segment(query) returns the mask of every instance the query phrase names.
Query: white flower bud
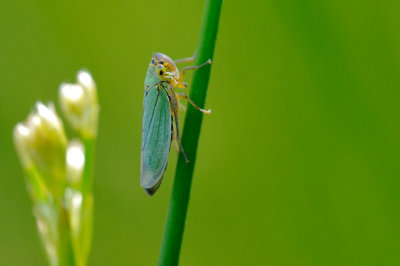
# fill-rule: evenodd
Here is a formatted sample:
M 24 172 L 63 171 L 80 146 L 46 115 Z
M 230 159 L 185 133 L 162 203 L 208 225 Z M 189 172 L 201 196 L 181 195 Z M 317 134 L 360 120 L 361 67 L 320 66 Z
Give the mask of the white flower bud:
M 37 226 L 39 232 L 50 262 L 50 265 L 59 265 L 59 260 L 57 252 L 58 232 L 58 225 L 57 220 L 58 222 L 57 212 L 53 205 L 47 202 L 42 202 L 34 205 L 34 214 L 36 218 Z
M 90 249 L 92 232 L 93 210 L 93 198 L 92 194 L 88 194 L 84 195 L 78 190 L 71 188 L 67 188 L 65 191 L 65 205 L 69 215 L 69 221 L 71 232 L 71 237 L 72 243 L 74 247 L 75 253 L 79 259 L 81 263 L 80 265 L 86 265 Z
M 84 70 L 80 70 L 77 75 L 77 84 L 61 84 L 59 91 L 59 99 L 62 111 L 67 119 L 71 124 L 73 128 L 79 132 L 84 138 L 93 138 L 96 136 L 97 132 L 98 114 L 99 110 L 96 86 L 94 81 L 89 73 Z
M 69 213 L 70 222 L 72 229 L 73 233 L 79 233 L 81 224 L 81 212 L 83 197 L 80 191 L 69 188 L 67 188 L 65 192 L 65 198 L 67 209 Z
M 14 129 L 14 142 L 24 169 L 28 172 L 31 167 L 35 167 L 39 172 L 43 178 L 46 185 L 50 191 L 60 195 L 65 184 L 65 156 L 67 140 L 62 122 L 56 113 L 52 103 L 47 106 L 39 102 L 35 106 L 35 108 L 24 123 L 18 123 Z
M 28 168 L 32 165 L 32 161 L 28 153 L 25 148 L 26 148 L 26 143 L 25 141 L 31 133 L 28 127 L 26 127 L 23 123 L 19 123 L 15 126 L 13 134 L 14 142 L 17 152 L 20 158 L 22 164 L 24 168 Z
M 69 186 L 77 188 L 81 186 L 80 185 L 82 180 L 83 169 L 84 171 L 85 160 L 84 147 L 82 143 L 78 140 L 74 140 L 69 143 L 67 150 L 66 160 L 67 178 Z

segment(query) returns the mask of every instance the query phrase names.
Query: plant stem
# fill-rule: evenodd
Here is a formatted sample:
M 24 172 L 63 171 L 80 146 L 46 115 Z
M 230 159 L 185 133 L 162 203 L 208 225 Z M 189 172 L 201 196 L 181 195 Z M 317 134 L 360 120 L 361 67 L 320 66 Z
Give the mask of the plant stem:
M 83 174 L 82 185 L 82 195 L 84 196 L 92 192 L 93 180 L 93 168 L 95 140 L 94 138 L 82 138 L 84 146 L 85 158 L 85 162 Z
M 81 228 L 78 248 L 79 252 L 79 256 L 77 260 L 78 265 L 87 265 L 87 262 L 90 250 L 93 228 L 93 196 L 92 192 L 93 188 L 93 170 L 95 147 L 95 138 L 86 138 L 82 137 L 83 142 L 84 146 L 85 156 L 85 164 L 83 173 L 82 186 L 81 193 L 82 191 L 82 198 L 81 219 L 80 223 Z
M 197 149 L 203 114 L 189 105 L 185 120 L 182 138 L 182 144 L 188 157 L 190 162 L 186 163 L 182 153 L 179 155 L 176 172 L 169 208 L 161 249 L 159 260 L 159 266 L 174 266 L 178 265 L 180 252 L 184 229 L 190 194 L 191 185 L 195 163 Z M 222 0 L 207 0 L 204 11 L 201 30 L 196 55 L 196 65 L 200 65 L 208 60 L 213 58 L 215 44 L 218 28 Z M 193 101 L 200 106 L 204 106 L 210 74 L 211 66 L 205 66 L 195 72 L 193 78 L 190 96 Z
M 70 230 L 67 210 L 63 206 L 59 206 L 58 223 L 58 266 L 75 266 L 75 256 L 71 240 Z

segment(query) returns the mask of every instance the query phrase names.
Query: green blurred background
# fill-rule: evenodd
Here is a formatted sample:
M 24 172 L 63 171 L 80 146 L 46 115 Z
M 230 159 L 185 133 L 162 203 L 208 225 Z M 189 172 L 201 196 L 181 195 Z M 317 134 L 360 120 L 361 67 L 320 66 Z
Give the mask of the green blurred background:
M 267 1 L 224 1 L 219 32 L 206 106 L 214 112 L 204 118 L 181 257 L 182 265 L 400 265 L 400 59 L 400 1 L 317 0 L 293 1 L 271 0 Z M 169 166 L 162 186 L 154 197 L 148 197 L 139 184 L 139 171 L 143 82 L 146 69 L 152 54 L 160 50 L 175 59 L 192 55 L 197 44 L 204 1 L 2 1 L 0 8 L 0 265 L 46 265 L 46 259 L 39 241 L 19 162 L 14 150 L 11 136 L 13 126 L 26 117 L 36 100 L 56 101 L 59 83 L 74 80 L 76 72 L 84 66 L 90 70 L 98 85 L 101 109 L 95 168 L 95 211 L 94 234 L 90 265 L 156 265 L 175 170 L 176 156 L 172 150 Z

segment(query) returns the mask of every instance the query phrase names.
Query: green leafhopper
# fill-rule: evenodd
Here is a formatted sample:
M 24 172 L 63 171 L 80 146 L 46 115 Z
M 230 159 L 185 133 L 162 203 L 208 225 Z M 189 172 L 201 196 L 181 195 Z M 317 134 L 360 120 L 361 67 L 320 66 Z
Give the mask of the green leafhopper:
M 150 196 L 156 192 L 160 185 L 167 165 L 169 152 L 172 140 L 177 152 L 181 151 L 186 161 L 189 162 L 181 143 L 179 128 L 179 118 L 180 108 L 184 108 L 178 100 L 185 99 L 197 109 L 202 112 L 209 114 L 212 110 L 205 110 L 197 106 L 186 94 L 175 92 L 177 88 L 183 89 L 188 86 L 183 80 L 185 74 L 187 70 L 196 69 L 211 63 L 210 59 L 206 62 L 198 66 L 184 67 L 180 73 L 175 63 L 193 61 L 195 56 L 174 61 L 166 55 L 161 53 L 156 53 L 151 60 L 146 75 L 144 85 L 144 97 L 141 152 L 141 166 L 140 181 L 141 185 Z

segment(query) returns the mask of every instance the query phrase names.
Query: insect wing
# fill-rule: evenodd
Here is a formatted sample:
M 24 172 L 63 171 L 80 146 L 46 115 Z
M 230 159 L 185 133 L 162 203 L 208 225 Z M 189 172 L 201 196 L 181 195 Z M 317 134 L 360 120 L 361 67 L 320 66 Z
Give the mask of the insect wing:
M 144 84 L 145 90 L 147 91 L 154 86 L 160 82 L 160 79 L 156 71 L 153 66 L 149 66 L 147 71 L 146 74 Z
M 164 172 L 167 165 L 171 141 L 171 117 L 169 100 L 167 94 L 161 84 L 152 87 L 145 95 L 144 104 L 141 153 L 141 173 L 140 182 L 142 187 L 151 195 L 155 193 L 161 183 Z

